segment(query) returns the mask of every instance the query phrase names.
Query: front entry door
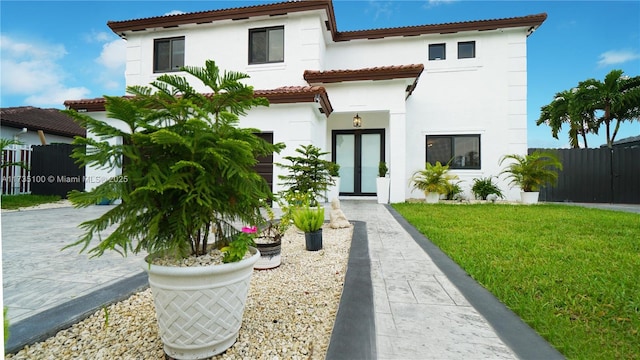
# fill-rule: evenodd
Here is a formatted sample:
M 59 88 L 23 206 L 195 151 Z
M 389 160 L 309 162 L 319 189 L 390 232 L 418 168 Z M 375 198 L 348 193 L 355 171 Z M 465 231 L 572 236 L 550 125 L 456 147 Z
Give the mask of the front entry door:
M 376 180 L 379 162 L 384 161 L 384 129 L 369 129 L 367 130 L 334 130 L 332 133 L 332 142 L 333 146 L 332 153 L 332 160 L 340 166 L 340 195 L 376 195 Z

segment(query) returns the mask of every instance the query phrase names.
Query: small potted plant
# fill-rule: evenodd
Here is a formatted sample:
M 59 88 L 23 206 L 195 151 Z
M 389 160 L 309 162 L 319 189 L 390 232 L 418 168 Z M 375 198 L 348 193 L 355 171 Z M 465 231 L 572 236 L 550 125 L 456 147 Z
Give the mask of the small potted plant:
M 507 174 L 507 179 L 510 179 L 510 184 L 517 186 L 522 190 L 521 195 L 521 201 L 525 204 L 534 204 L 538 202 L 539 192 L 540 187 L 546 184 L 553 186 L 557 180 L 558 176 L 558 171 L 562 171 L 563 165 L 554 153 L 537 150 L 532 153 L 527 155 L 512 154 L 503 156 L 498 164 L 502 165 L 506 161 L 511 161 L 500 174 Z
M 322 249 L 322 226 L 324 222 L 324 208 L 319 206 L 314 208 L 314 207 L 307 206 L 297 209 L 293 214 L 293 221 L 295 226 L 305 233 L 305 244 L 306 250 L 315 251 Z
M 419 170 L 414 173 L 411 178 L 411 182 L 413 183 L 413 190 L 417 189 L 423 191 L 425 194 L 427 203 L 438 203 L 441 194 L 446 194 L 449 182 L 458 178 L 456 175 L 452 175 L 448 173 L 449 165 L 442 165 L 438 160 L 435 165 L 426 162 L 425 169 Z
M 282 211 L 281 219 L 275 219 L 275 215 L 273 209 L 268 205 L 265 206 L 263 211 L 267 214 L 265 221 L 256 227 L 256 235 L 255 242 L 256 246 L 260 252 L 260 258 L 253 269 L 261 270 L 272 269 L 281 265 L 281 249 L 282 239 L 291 224 L 291 211 L 288 210 L 288 204 L 278 200 L 277 201 Z
M 503 198 L 503 195 L 497 184 L 493 183 L 493 177 L 492 176 L 484 178 L 474 178 L 473 180 L 474 182 L 472 186 L 471 190 L 475 197 L 480 200 L 487 200 L 489 195 L 494 195 L 498 198 Z
M 270 144 L 255 135 L 259 130 L 238 128 L 238 117 L 253 107 L 268 104 L 266 99 L 255 97 L 252 88 L 241 82 L 247 75 L 235 72 L 221 72 L 214 61 L 207 61 L 204 67 L 184 67 L 180 69 L 210 87 L 206 94 L 200 93 L 182 76 L 165 74 L 158 77 L 150 86 L 129 86 L 130 97 L 106 97 L 105 110 L 110 119 L 106 122 L 71 110 L 65 112 L 84 126 L 93 137 L 75 139 L 73 143 L 84 146 L 75 148 L 73 155 L 82 165 L 108 168 L 122 167 L 120 181 L 107 181 L 87 192 L 73 192 L 68 197 L 76 207 L 90 206 L 102 199 L 122 199 L 119 203 L 99 218 L 82 223 L 85 235 L 72 245 L 83 245 L 82 250 L 95 245 L 89 252 L 98 257 L 108 250 L 116 250 L 123 254 L 145 251 L 149 254 L 143 266 L 148 274 L 155 305 L 160 334 L 166 355 L 178 359 L 195 359 L 208 358 L 229 348 L 237 339 L 253 267 L 261 254 L 252 246 L 256 234 L 250 227 L 241 232 L 232 223 L 255 224 L 261 222 L 261 200 L 273 197 L 268 184 L 254 169 L 258 157 L 269 155 L 284 148 L 284 144 Z M 101 232 L 113 224 L 115 230 L 105 238 Z
M 378 168 L 378 176 L 376 179 L 376 191 L 377 199 L 378 203 L 389 203 L 390 180 L 387 176 L 388 168 L 385 162 L 380 162 Z

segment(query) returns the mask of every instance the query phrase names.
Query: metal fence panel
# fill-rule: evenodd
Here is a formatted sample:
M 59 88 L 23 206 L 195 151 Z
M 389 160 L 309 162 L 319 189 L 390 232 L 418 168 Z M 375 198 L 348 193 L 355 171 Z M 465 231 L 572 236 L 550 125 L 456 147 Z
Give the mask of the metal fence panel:
M 529 153 L 539 150 L 555 152 L 563 164 L 564 169 L 559 174 L 556 187 L 546 186 L 540 189 L 540 200 L 554 202 L 582 202 L 605 203 L 629 203 L 640 204 L 640 148 L 613 149 L 605 148 L 595 149 L 529 149 Z
M 74 190 L 84 190 L 85 176 L 84 168 L 79 167 L 70 156 L 75 145 L 65 144 L 53 144 L 47 145 L 33 146 L 32 164 L 31 173 L 31 193 L 38 195 L 57 195 L 66 198 L 69 191 Z

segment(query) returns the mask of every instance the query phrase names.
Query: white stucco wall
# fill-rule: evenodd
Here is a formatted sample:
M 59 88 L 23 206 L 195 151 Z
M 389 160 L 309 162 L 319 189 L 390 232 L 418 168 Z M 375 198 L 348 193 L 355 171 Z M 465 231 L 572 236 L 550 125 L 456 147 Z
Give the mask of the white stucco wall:
M 18 135 L 16 139 L 23 142 L 27 146 L 38 145 L 42 145 L 40 138 L 37 131 L 28 130 L 26 133 L 22 133 Z M 68 144 L 72 142 L 74 138 L 51 134 L 45 132 L 45 139 L 47 144 L 60 143 L 64 143 Z M 1 126 L 0 137 L 7 139 L 14 139 L 14 135 L 21 132 L 21 129 L 5 126 Z

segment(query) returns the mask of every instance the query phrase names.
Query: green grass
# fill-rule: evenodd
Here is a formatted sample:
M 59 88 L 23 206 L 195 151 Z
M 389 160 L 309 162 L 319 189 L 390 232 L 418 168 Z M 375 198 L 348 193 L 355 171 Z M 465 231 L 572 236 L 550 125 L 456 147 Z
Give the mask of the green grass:
M 60 196 L 54 195 L 35 195 L 26 194 L 22 195 L 2 195 L 1 200 L 1 209 L 15 209 L 32 206 L 59 201 L 61 199 Z
M 472 276 L 568 358 L 575 359 L 640 359 L 640 215 L 636 214 L 549 204 L 531 206 L 492 204 L 463 205 L 406 203 L 393 205 L 396 210 Z

